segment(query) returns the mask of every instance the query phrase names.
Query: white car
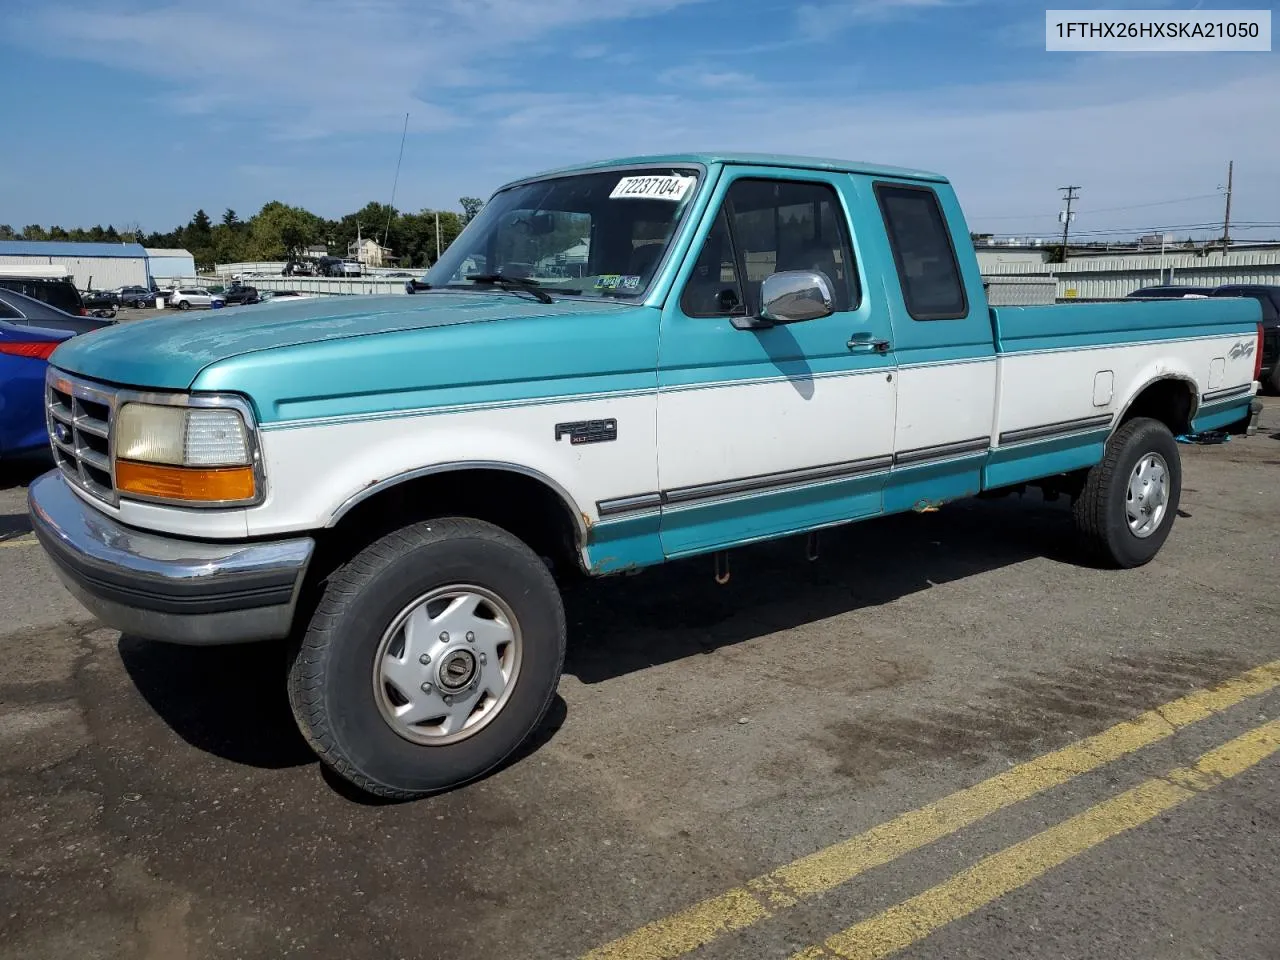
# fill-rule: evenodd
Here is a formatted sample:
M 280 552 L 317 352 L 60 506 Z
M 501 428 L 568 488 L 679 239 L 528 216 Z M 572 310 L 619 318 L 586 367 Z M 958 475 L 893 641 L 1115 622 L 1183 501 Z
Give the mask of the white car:
M 183 287 L 172 290 L 168 297 L 168 306 L 183 310 L 194 307 L 217 308 L 225 306 L 225 299 L 218 295 L 213 294 L 203 287 Z

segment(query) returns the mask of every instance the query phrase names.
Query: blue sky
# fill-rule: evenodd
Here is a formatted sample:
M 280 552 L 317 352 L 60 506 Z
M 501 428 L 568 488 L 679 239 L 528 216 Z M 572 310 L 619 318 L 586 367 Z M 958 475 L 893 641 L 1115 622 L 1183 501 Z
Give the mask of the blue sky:
M 553 166 L 618 155 L 688 149 L 736 149 L 840 156 L 938 170 L 953 178 L 973 229 L 1049 237 L 1055 230 L 1060 184 L 1081 185 L 1076 232 L 1220 221 L 1227 160 L 1237 163 L 1233 220 L 1280 223 L 1280 54 L 1051 54 L 1044 51 L 1044 4 L 1010 0 L 478 0 L 0 0 L 0 84 L 6 91 L 7 146 L 0 168 L 0 223 L 136 224 L 167 231 L 202 207 L 215 216 L 228 206 L 246 216 L 274 198 L 332 217 L 389 197 L 405 111 L 409 129 L 395 202 L 400 209 L 455 208 L 458 195 L 486 196 L 506 179 Z M 1125 7 L 1234 8 L 1244 3 L 1129 3 Z M 1236 236 L 1280 235 L 1280 227 Z

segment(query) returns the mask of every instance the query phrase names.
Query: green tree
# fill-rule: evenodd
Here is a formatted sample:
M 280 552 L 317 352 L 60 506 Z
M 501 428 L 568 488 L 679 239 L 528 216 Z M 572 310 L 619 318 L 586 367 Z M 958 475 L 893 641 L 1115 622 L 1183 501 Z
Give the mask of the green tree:
M 234 209 L 228 207 L 222 216 L 222 224 L 227 227 L 232 228 L 242 225 Z
M 30 241 L 40 241 L 49 239 L 48 233 L 40 224 L 31 224 L 24 226 L 21 235 L 22 239 Z
M 320 236 L 323 222 L 319 217 L 299 207 L 293 207 L 277 201 L 270 201 L 249 221 L 249 235 L 245 250 L 246 260 L 276 260 L 299 256 L 303 250 Z
M 18 239 L 18 234 L 10 224 L 0 224 L 0 240 L 13 240 Z
M 476 197 L 461 197 L 458 202 L 463 211 L 461 222 L 463 226 L 470 222 L 480 211 L 484 205 L 484 201 Z

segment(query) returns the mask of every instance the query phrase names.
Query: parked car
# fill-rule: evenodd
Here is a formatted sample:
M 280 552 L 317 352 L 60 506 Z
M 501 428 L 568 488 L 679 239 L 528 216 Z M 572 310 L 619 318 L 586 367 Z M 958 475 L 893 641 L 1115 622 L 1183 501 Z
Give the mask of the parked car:
M 113 322 L 70 314 L 40 300 L 6 289 L 0 289 L 0 460 L 50 454 L 50 440 L 45 419 L 44 383 L 48 357 L 59 344 L 73 336 L 113 326 Z
M 111 291 L 116 303 L 122 306 L 134 308 L 148 308 L 153 306 L 159 291 L 138 285 L 130 285 L 121 287 Z
M 114 318 L 118 309 L 118 303 L 113 293 L 105 291 L 82 291 L 81 300 L 87 315 L 99 318 Z
M 75 335 L 70 332 L 18 325 L 0 319 L 0 460 L 23 458 L 49 450 L 50 438 L 45 419 L 44 383 L 48 357 L 61 343 Z
M 259 291 L 254 286 L 237 281 L 233 281 L 220 295 L 228 306 L 257 303 L 260 299 Z
M 1200 286 L 1160 285 L 1158 286 L 1145 287 L 1128 294 L 1128 298 L 1141 298 L 1145 299 L 1160 298 L 1185 298 L 1208 297 L 1215 288 Z
M 202 287 L 182 287 L 174 290 L 169 294 L 167 301 L 169 306 L 180 310 L 187 310 L 193 307 L 219 308 L 225 305 L 225 298 L 220 294 L 214 294 Z
M 279 302 L 296 300 L 311 299 L 316 296 L 313 294 L 290 290 L 282 291 L 265 291 L 260 296 L 260 302 Z
M 87 316 L 87 310 L 69 272 L 64 268 L 34 266 L 30 267 L 7 265 L 0 265 L 0 288 L 8 289 L 44 301 L 70 313 Z
M 112 326 L 116 321 L 71 314 L 43 301 L 0 287 L 0 319 L 18 326 L 33 326 L 76 333 L 84 333 Z
M 114 462 L 57 447 L 58 467 L 29 486 L 30 521 L 64 583 L 104 625 L 137 637 L 194 645 L 290 638 L 289 699 L 305 738 L 333 771 L 374 795 L 405 798 L 449 788 L 492 771 L 537 728 L 555 694 L 565 656 L 566 620 L 557 576 L 629 574 L 677 558 L 704 556 L 724 583 L 732 547 L 804 533 L 813 557 L 820 529 L 1033 486 L 1071 498 L 1079 539 L 1102 565 L 1134 569 L 1155 559 L 1179 516 L 1182 474 L 1176 434 L 1231 426 L 1249 414 L 1261 357 L 1261 310 L 1254 299 L 1215 299 L 989 307 L 962 209 L 946 176 L 864 163 L 752 155 L 669 155 L 560 169 L 501 187 L 410 296 L 327 297 L 289 306 L 264 324 L 261 311 L 233 310 L 210 320 L 198 338 L 176 318 L 123 326 L 59 348 L 51 397 L 57 425 L 76 402 L 118 411 L 105 428 Z M 498 260 L 478 274 L 466 265 L 479 252 L 517 251 L 526 265 L 551 257 L 586 217 L 585 276 L 537 280 Z
M 1280 393 L 1280 328 L 1280 285 L 1240 284 L 1230 284 L 1215 288 L 1211 295 L 1215 297 L 1247 297 L 1257 300 L 1261 308 L 1264 331 L 1260 377 L 1261 383 L 1273 394 Z

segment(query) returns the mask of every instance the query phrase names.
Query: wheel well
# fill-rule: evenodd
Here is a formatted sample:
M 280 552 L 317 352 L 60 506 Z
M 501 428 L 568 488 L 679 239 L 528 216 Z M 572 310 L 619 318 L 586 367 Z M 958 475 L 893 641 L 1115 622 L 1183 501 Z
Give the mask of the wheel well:
M 333 564 L 340 564 L 373 541 L 410 523 L 439 516 L 462 516 L 494 523 L 520 539 L 548 561 L 557 574 L 578 566 L 579 523 L 563 496 L 546 482 L 524 474 L 498 468 L 464 468 L 407 479 L 382 490 L 355 504 L 321 537 L 320 548 Z
M 1176 435 L 1187 432 L 1190 428 L 1191 416 L 1194 399 L 1193 388 L 1186 380 L 1167 378 L 1153 382 L 1142 389 L 1125 411 L 1117 424 L 1117 428 L 1124 423 L 1137 417 L 1148 417 L 1164 423 Z

